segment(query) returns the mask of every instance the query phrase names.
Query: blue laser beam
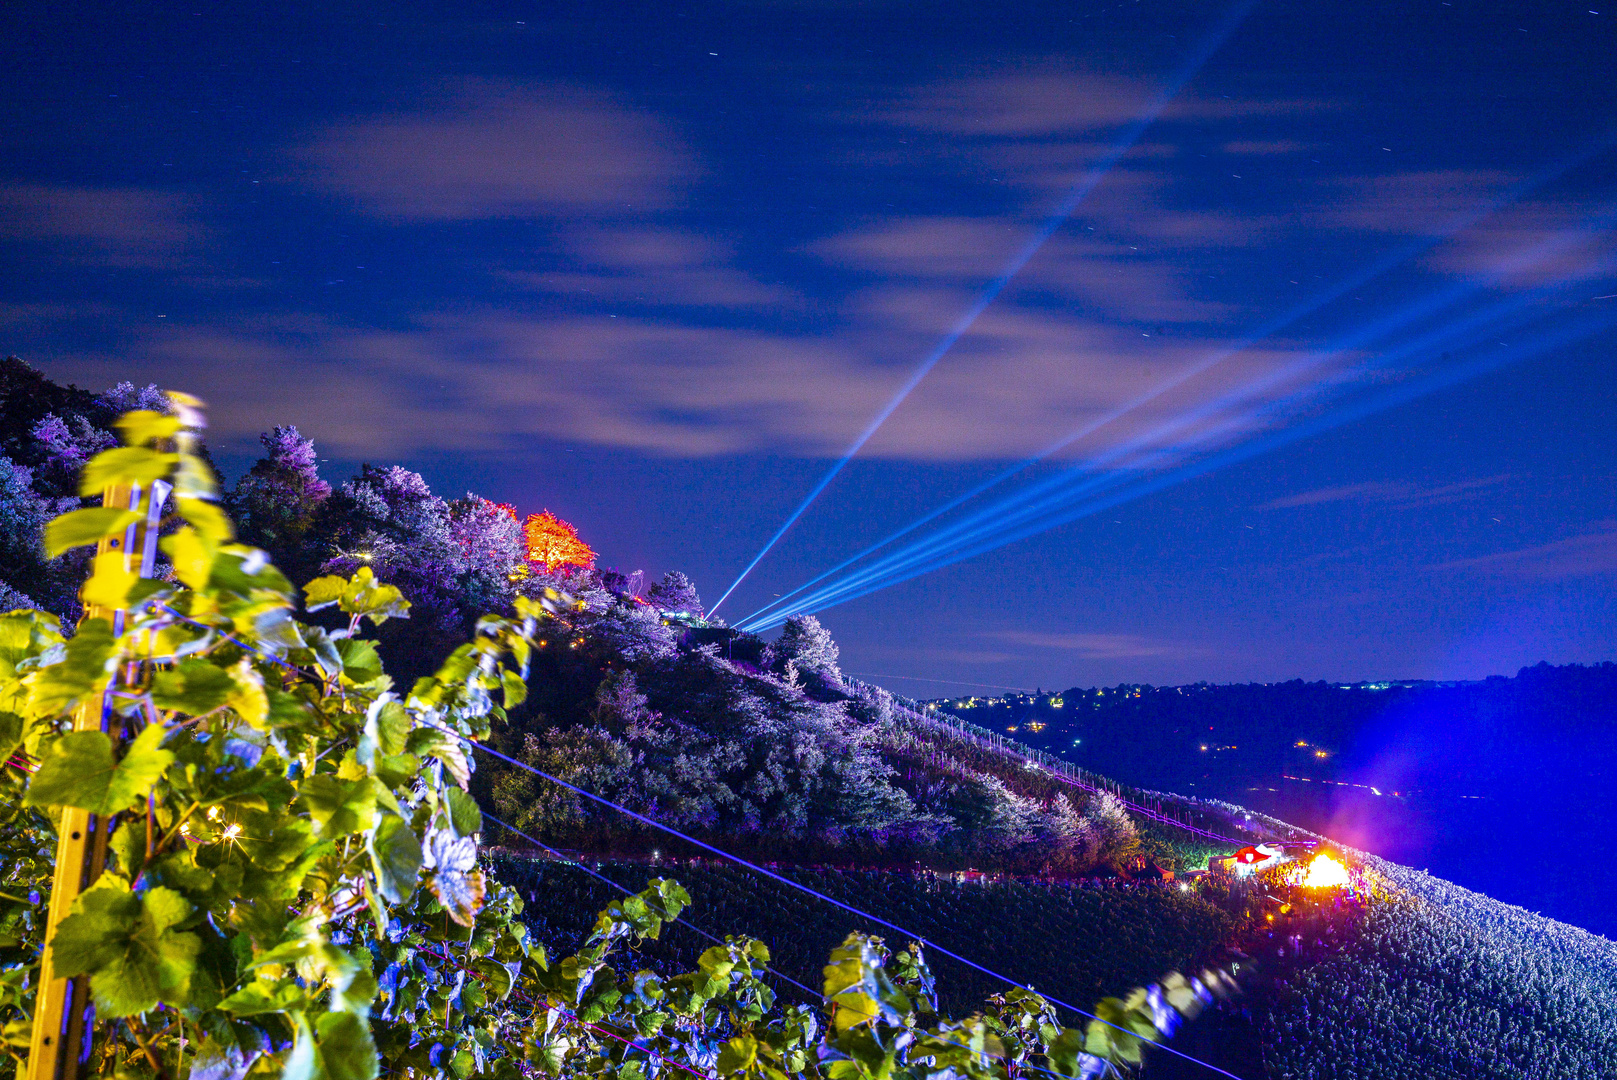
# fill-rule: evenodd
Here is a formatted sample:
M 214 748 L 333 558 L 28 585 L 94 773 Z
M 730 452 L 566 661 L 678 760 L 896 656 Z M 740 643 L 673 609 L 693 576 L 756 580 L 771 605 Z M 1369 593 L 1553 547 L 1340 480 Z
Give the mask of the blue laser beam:
M 1268 388 L 1421 318 L 1448 307 L 1503 277 L 1564 252 L 1567 247 L 1596 235 L 1596 229 L 1570 230 L 1533 248 L 1486 278 L 1457 285 L 1365 328 L 1331 349 L 1315 353 L 1162 425 L 1101 455 L 984 508 L 944 530 L 895 553 L 840 582 L 762 620 L 743 624 L 750 629 L 764 629 L 777 624 L 788 614 L 841 601 L 840 594 L 854 591 L 867 595 L 863 585 L 892 574 L 909 581 L 914 575 L 904 571 L 951 545 L 970 545 L 982 535 L 1008 532 L 1021 523 L 1070 501 L 1074 496 L 1108 483 L 1107 477 L 1092 477 L 1073 488 L 1074 476 L 1118 460 L 1234 406 L 1242 404 Z M 1430 341 L 1451 338 L 1478 327 L 1491 334 L 1498 330 L 1488 324 L 1550 297 L 1573 282 L 1603 271 L 1602 264 L 1549 286 L 1507 297 L 1380 357 L 1380 365 L 1417 352 Z M 1203 442 L 1248 422 L 1249 417 L 1239 416 L 1200 435 L 1196 441 Z M 1180 452 L 1175 446 L 1152 452 L 1144 462 L 1134 462 L 1135 472 Z M 1280 402 L 1285 405 L 1311 394 L 1319 387 L 1307 387 Z M 1614 211 L 1597 216 L 1596 222 L 1609 221 Z
M 893 396 L 807 494 L 709 611 L 710 615 L 720 607 L 934 367 L 945 356 L 1109 172 L 1134 145 L 1167 106 L 1244 21 L 1257 0 L 1241 0 L 1220 21 L 1142 113 L 1123 131 L 1099 161 L 1086 172 L 996 279 L 992 280 Z
M 994 506 L 946 531 L 897 553 L 803 602 L 803 606 L 820 609 L 831 603 L 839 603 L 853 594 L 868 595 L 870 587 L 915 578 L 914 566 L 925 566 L 924 572 L 959 561 L 952 552 L 969 552 L 966 557 L 1002 546 L 1010 535 L 1020 539 L 1070 519 L 1064 513 L 1055 519 L 1047 518 L 1077 498 L 1124 483 L 1143 471 L 1180 458 L 1194 444 L 1212 442 L 1251 425 L 1258 416 L 1308 395 L 1306 389 L 1267 408 L 1227 418 L 1197 433 L 1190 443 L 1165 447 L 1145 447 L 1145 457 L 1129 462 L 1129 470 L 1088 476 L 1079 483 L 1069 483 L 1017 508 Z M 1466 332 L 1492 336 L 1515 329 L 1497 321 L 1527 306 L 1532 301 L 1515 299 L 1422 339 L 1385 359 L 1401 358 L 1415 352 L 1452 343 L 1453 338 Z M 1189 426 L 1190 420 L 1203 418 L 1214 410 L 1202 409 L 1193 418 L 1176 421 L 1177 426 Z
M 1524 346 L 1496 346 L 1482 357 L 1305 423 L 1231 448 L 1219 454 L 1150 479 L 1115 494 L 1089 502 L 1083 506 L 973 548 L 954 553 L 934 563 L 911 571 L 896 580 L 876 583 L 864 590 L 832 601 L 839 604 L 965 560 L 1069 522 L 1106 510 L 1305 438 L 1310 437 L 1499 368 L 1574 343 L 1617 326 L 1617 318 L 1605 315 L 1582 319 L 1569 326 L 1553 330 L 1544 337 Z
M 1357 335 L 1331 349 L 1315 353 L 1260 381 L 1199 408 L 1187 416 L 1171 420 L 1150 432 L 1108 452 L 1010 496 L 918 544 L 934 547 L 952 534 L 983 520 L 993 520 L 1003 526 L 1009 508 L 1038 496 L 1047 499 L 1049 492 L 1071 482 L 1072 473 L 1087 472 L 1188 426 L 1191 421 L 1201 419 L 1231 404 L 1240 404 L 1264 388 L 1356 346 L 1363 345 L 1392 330 L 1402 328 L 1419 316 L 1430 314 L 1474 294 L 1512 272 L 1531 267 L 1596 234 L 1600 230 L 1588 228 L 1560 233 L 1523 253 L 1485 277 L 1458 284 L 1361 330 Z M 856 579 L 887 567 L 891 560 L 904 557 L 919 545 L 912 545 L 857 575 Z M 1617 210 L 1596 216 L 1595 222 L 1610 222 Z M 767 621 L 776 624 L 783 612 L 778 612 Z
M 744 627 L 768 618 L 770 610 L 788 605 L 792 598 L 1016 476 L 1036 464 L 1100 430 L 1344 296 L 1404 264 L 1515 203 L 1527 195 L 1617 146 L 1617 129 L 1588 142 L 1580 151 L 1535 173 L 1497 197 L 1454 216 L 1436 230 L 1396 250 L 1257 327 L 1232 344 L 1216 350 L 1137 397 L 1097 419 L 1076 428 L 1038 452 L 946 502 L 753 612 L 736 625 Z
M 1559 348 L 1617 326 L 1617 315 L 1602 314 L 1585 317 L 1551 329 L 1535 339 L 1514 345 L 1489 347 L 1478 359 L 1449 367 L 1307 421 L 1245 442 L 1209 457 L 1128 486 L 1124 491 L 1095 497 L 1078 506 L 1049 514 L 1022 526 L 998 532 L 974 544 L 954 548 L 928 561 L 914 560 L 879 577 L 850 583 L 815 601 L 815 611 L 841 604 L 944 568 L 1070 522 L 1141 497 L 1409 401 L 1495 369 Z M 1497 323 L 1472 328 L 1474 338 L 1495 337 L 1501 328 Z M 1128 475 L 1118 474 L 1099 479 L 1101 486 L 1127 483 Z M 1171 449 L 1156 452 L 1160 460 L 1175 456 Z M 1441 347 L 1443 342 L 1423 342 L 1428 350 Z
M 891 577 L 909 581 L 914 575 L 905 571 L 946 551 L 975 544 L 980 538 L 1008 532 L 1022 524 L 1070 503 L 1074 498 L 1126 481 L 1131 475 L 1182 455 L 1193 443 L 1206 442 L 1250 424 L 1252 416 L 1243 412 L 1199 432 L 1193 441 L 1164 447 L 1151 445 L 1221 412 L 1228 405 L 1249 401 L 1256 389 L 1250 386 L 1167 423 L 1080 466 L 1005 497 L 941 531 L 909 545 L 833 585 L 824 588 L 763 620 L 745 625 L 746 630 L 766 629 L 796 611 L 819 609 L 851 592 L 866 595 L 865 584 Z M 1115 471 L 1096 474 L 1097 468 L 1127 459 L 1135 453 L 1145 456 L 1127 460 Z

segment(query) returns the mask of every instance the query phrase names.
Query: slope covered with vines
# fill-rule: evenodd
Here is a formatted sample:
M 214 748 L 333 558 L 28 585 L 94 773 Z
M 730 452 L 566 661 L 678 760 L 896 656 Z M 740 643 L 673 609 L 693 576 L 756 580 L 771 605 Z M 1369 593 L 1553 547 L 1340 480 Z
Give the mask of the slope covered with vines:
M 796 881 L 851 906 L 876 913 L 951 951 L 993 959 L 1001 971 L 1065 1000 L 1079 1001 L 1119 994 L 1170 971 L 1192 969 L 1218 958 L 1235 931 L 1235 919 L 1194 893 L 1145 886 L 1125 888 L 1009 882 L 979 884 L 942 877 L 866 871 L 785 870 Z M 805 894 L 737 868 L 681 866 L 664 872 L 676 875 L 692 896 L 699 924 L 745 932 L 770 946 L 774 969 L 812 986 L 825 955 L 852 929 L 892 938 L 891 932 Z M 618 893 L 580 868 L 556 861 L 506 856 L 493 863 L 493 872 L 528 901 L 524 918 L 537 939 L 556 946 L 577 939 L 593 913 Z M 1005 986 L 937 954 L 931 961 L 940 976 L 940 999 L 947 1010 L 966 1011 Z M 698 939 L 675 930 L 667 940 L 647 949 L 645 956 L 659 964 L 678 963 L 679 951 Z M 598 872 L 634 890 L 656 869 L 637 864 L 605 864 Z

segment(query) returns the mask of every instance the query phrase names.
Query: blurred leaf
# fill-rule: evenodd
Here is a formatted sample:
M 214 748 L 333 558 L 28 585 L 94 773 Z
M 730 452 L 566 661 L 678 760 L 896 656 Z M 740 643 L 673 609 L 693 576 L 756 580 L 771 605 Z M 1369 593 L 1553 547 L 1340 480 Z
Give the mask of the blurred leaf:
M 419 841 L 408 823 L 397 815 L 385 814 L 369 839 L 368 844 L 381 895 L 391 903 L 401 904 L 415 891 L 423 861 L 423 855 Z
M 177 577 L 190 589 L 199 590 L 206 588 L 218 547 L 206 540 L 188 524 L 170 536 L 162 538 L 159 543 L 162 550 L 170 556 Z
M 79 489 L 80 496 L 94 496 L 102 494 L 104 488 L 114 484 L 140 485 L 143 489 L 149 488 L 152 481 L 166 478 L 180 459 L 175 453 L 161 453 L 141 446 L 125 446 L 102 451 L 88 461 L 80 474 Z
M 229 672 L 201 659 L 187 659 L 170 670 L 157 672 L 153 679 L 151 693 L 153 704 L 162 709 L 176 710 L 191 716 L 201 715 L 224 705 L 237 688 Z
M 74 547 L 98 543 L 105 537 L 120 534 L 130 525 L 140 520 L 142 516 L 135 511 L 110 507 L 96 507 L 70 511 L 53 519 L 45 526 L 44 541 L 47 556 L 54 558 Z
M 127 445 L 138 446 L 153 440 L 172 437 L 180 428 L 180 418 L 149 410 L 135 410 L 123 414 L 113 422 L 122 434 Z

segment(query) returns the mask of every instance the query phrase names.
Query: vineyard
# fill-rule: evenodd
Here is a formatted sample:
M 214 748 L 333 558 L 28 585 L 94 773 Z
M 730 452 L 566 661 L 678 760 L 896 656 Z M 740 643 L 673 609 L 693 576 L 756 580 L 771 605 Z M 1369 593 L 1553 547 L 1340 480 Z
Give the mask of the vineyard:
M 1277 926 L 1267 944 L 1283 949 L 1291 933 L 1301 938 L 1287 955 L 1273 956 L 1271 982 L 1262 997 L 1261 1031 L 1270 1073 L 1279 1080 L 1314 1080 L 1339 1074 L 1324 1064 L 1373 1080 L 1410 1080 L 1429 1077 L 1541 1077 L 1547 1080 L 1594 1080 L 1611 1077 L 1617 1054 L 1617 946 L 1603 938 L 1523 911 L 1408 869 L 1368 857 L 1365 861 L 1393 887 L 1393 895 L 1364 909 L 1332 913 L 1324 919 Z
M 961 884 L 947 878 L 884 872 L 801 870 L 788 875 L 816 890 L 897 923 L 950 950 L 995 961 L 1009 975 L 1067 1001 L 1083 1001 L 1119 994 L 1174 970 L 1188 970 L 1218 958 L 1236 922 L 1215 905 L 1177 888 L 1062 886 L 1017 883 Z M 604 864 L 598 872 L 634 891 L 659 872 L 677 878 L 692 896 L 692 921 L 697 925 L 753 935 L 768 944 L 776 971 L 814 986 L 826 956 L 852 929 L 891 938 L 895 935 L 804 894 L 733 867 L 654 868 L 632 864 Z M 492 872 L 529 902 L 523 916 L 534 936 L 555 952 L 570 950 L 589 929 L 595 912 L 619 894 L 578 868 L 554 861 L 506 856 L 494 861 Z M 931 961 L 940 978 L 940 1006 L 953 1013 L 967 1013 L 1005 986 L 936 954 Z M 644 943 L 644 955 L 654 967 L 684 964 L 700 941 L 675 928 L 665 940 Z M 803 997 L 789 986 L 781 987 L 784 996 Z
M 1617 1059 L 1617 949 L 1611 942 L 1354 851 L 1354 893 L 1307 893 L 1295 863 L 1226 890 L 1226 881 L 1129 880 L 1148 860 L 1181 871 L 1255 841 L 1324 839 L 1234 805 L 1132 789 L 841 677 L 827 632 L 805 619 L 755 664 L 724 658 L 583 576 L 570 596 L 539 575 L 402 698 L 367 630 L 410 615 L 411 600 L 368 568 L 293 585 L 257 549 L 235 543 L 197 450 L 200 413 L 178 397 L 176 415 L 140 410 L 122 418 L 128 446 L 92 458 L 84 483 L 120 492 L 132 508 L 80 507 L 51 523 L 50 551 L 98 545 L 84 594 L 92 612 L 70 638 L 56 617 L 31 609 L 0 616 L 0 817 L 7 825 L 0 851 L 0 1018 L 9 1049 L 0 1077 L 18 1074 L 68 994 L 92 997 L 91 1069 L 126 1078 L 373 1080 L 382 1072 L 457 1080 L 598 1077 L 644 1080 L 667 1066 L 699 1080 L 1014 1080 L 1031 1072 L 1084 1080 L 1145 1061 L 1150 1076 L 1267 1075 L 1277 1080 L 1521 1077 L 1595 1080 Z M 48 855 L 63 821 L 94 821 L 108 844 L 103 868 Z M 590 841 L 598 855 L 532 858 L 488 803 L 532 830 Z M 131 570 L 134 537 L 154 556 L 168 477 L 177 483 L 161 575 Z M 1237 972 L 1243 996 L 1186 1025 L 1232 983 Z M 57 907 L 55 954 L 45 950 L 46 904 Z M 333 626 L 298 620 L 299 599 Z
M 259 550 L 237 543 L 201 450 L 198 402 L 172 394 L 172 412 L 132 410 L 117 421 L 126 443 L 89 460 L 79 490 L 102 500 L 52 519 L 43 536 L 48 556 L 94 545 L 82 620 L 70 637 L 55 616 L 29 608 L 0 615 L 0 811 L 10 843 L 0 846 L 0 926 L 8 930 L 0 984 L 6 1075 L 375 1080 L 381 1073 L 458 1079 L 654 1075 L 666 1065 L 709 1080 L 880 1080 L 896 1071 L 914 1078 L 1008 1080 L 1025 1068 L 1083 1080 L 1132 1063 L 1235 984 L 1217 965 L 1186 978 L 1155 963 L 1194 959 L 1218 930 L 1185 916 L 1136 920 L 1099 909 L 1082 913 L 1157 981 L 1129 988 L 1126 968 L 1057 967 L 1074 985 L 1115 985 L 1122 996 L 1064 1004 L 977 962 L 985 940 L 1061 957 L 1060 927 L 1020 920 L 1053 936 L 1019 943 L 989 927 L 990 909 L 890 894 L 890 877 L 860 902 L 966 928 L 953 959 L 994 980 L 962 1020 L 943 1014 L 927 954 L 952 955 L 944 943 L 884 942 L 802 913 L 778 947 L 804 978 L 806 1004 L 784 1005 L 768 984 L 769 946 L 731 933 L 694 957 L 695 969 L 661 974 L 613 967 L 625 948 L 656 940 L 692 900 L 676 881 L 659 877 L 628 898 L 572 895 L 543 881 L 527 888 L 533 900 L 561 898 L 574 932 L 564 945 L 539 909 L 554 952 L 520 920 L 525 900 L 478 866 L 484 814 L 468 789 L 479 760 L 492 760 L 666 832 L 669 827 L 492 748 L 486 741 L 529 696 L 532 660 L 556 636 L 575 638 L 588 603 L 541 582 L 513 599 L 511 616 L 483 615 L 472 636 L 401 697 L 364 629 L 410 617 L 412 601 L 368 567 L 295 586 Z M 811 731 L 841 738 L 856 767 L 866 740 L 845 710 L 803 698 L 794 677 L 756 682 Z M 721 919 L 800 909 L 786 894 L 755 893 L 756 909 L 729 904 L 741 882 L 733 874 L 705 891 Z M 784 821 L 827 806 L 803 770 L 766 794 Z M 638 709 L 631 679 L 622 678 L 596 700 Z M 331 628 L 297 619 L 297 607 L 329 615 Z M 1016 916 L 1026 896 L 1014 886 L 1004 909 Z M 1128 823 L 1106 795 L 1110 827 Z

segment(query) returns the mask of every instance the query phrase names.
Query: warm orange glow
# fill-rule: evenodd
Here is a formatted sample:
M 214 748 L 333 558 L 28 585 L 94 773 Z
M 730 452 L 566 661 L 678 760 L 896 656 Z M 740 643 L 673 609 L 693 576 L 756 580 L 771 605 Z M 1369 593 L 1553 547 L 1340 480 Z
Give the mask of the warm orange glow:
M 1336 888 L 1349 884 L 1349 874 L 1345 866 L 1327 854 L 1320 854 L 1311 863 L 1303 885 L 1310 888 Z
M 579 538 L 575 528 L 547 510 L 539 514 L 528 516 L 524 524 L 527 561 L 543 565 L 548 571 L 571 565 L 586 569 L 593 567 L 596 553 Z

